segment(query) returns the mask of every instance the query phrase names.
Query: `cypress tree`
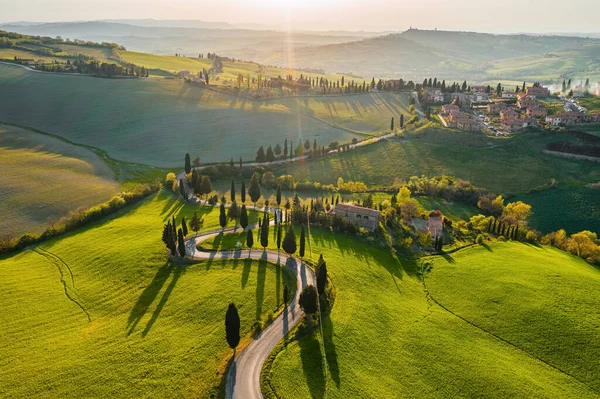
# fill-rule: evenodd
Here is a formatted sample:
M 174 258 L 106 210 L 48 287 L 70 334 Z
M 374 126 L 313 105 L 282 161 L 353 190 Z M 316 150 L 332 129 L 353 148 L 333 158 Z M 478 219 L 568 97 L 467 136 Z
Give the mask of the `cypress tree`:
M 402 130 L 404 123 L 404 117 L 402 113 L 400 116 L 400 127 Z
M 240 219 L 240 224 L 243 229 L 246 229 L 249 223 L 248 218 L 247 210 L 245 205 L 243 204 L 241 208 Z
M 254 242 L 253 234 L 252 229 L 250 229 L 247 231 L 246 242 L 246 246 L 250 249 L 252 249 Z
M 268 219 L 264 218 L 262 223 L 260 239 L 261 245 L 265 250 L 268 245 L 268 241 L 269 227 Z
M 181 195 L 183 199 L 187 202 L 188 200 L 186 193 L 185 188 L 183 181 L 183 179 L 180 179 L 179 184 L 180 195 Z
M 232 204 L 235 200 L 235 186 L 234 179 L 232 179 L 231 184 L 230 197 Z
M 178 247 L 179 253 L 181 257 L 185 257 L 186 253 L 186 251 L 184 237 L 182 229 L 179 229 L 178 232 Z
M 227 223 L 227 219 L 225 209 L 225 207 L 223 203 L 221 203 L 220 208 L 220 219 L 219 217 L 221 227 L 224 229 Z
M 235 355 L 235 350 L 239 343 L 240 339 L 240 318 L 236 307 L 234 303 L 229 303 L 229 305 L 226 314 L 225 323 L 226 335 L 226 339 L 230 347 L 230 348 L 234 350 L 234 357 Z
M 185 162 L 184 169 L 186 174 L 189 174 L 191 171 L 191 162 L 189 153 L 186 153 L 185 156 Z
M 250 186 L 248 190 L 248 194 L 250 195 L 251 200 L 254 204 L 255 209 L 256 207 L 256 202 L 260 199 L 261 195 L 261 191 L 258 173 L 255 172 L 252 177 L 250 181 Z
M 288 153 L 288 142 L 286 138 L 284 144 L 284 149 L 283 151 L 284 157 L 287 157 Z
M 279 250 L 281 249 L 282 231 L 282 224 L 280 223 L 277 228 L 277 249 Z
M 316 278 L 317 288 L 319 295 L 324 295 L 327 282 L 327 270 L 326 263 L 323 258 L 322 253 L 317 264 L 317 274 Z
M 290 255 L 295 253 L 297 248 L 296 247 L 296 242 L 294 229 L 292 224 L 290 224 L 283 240 L 282 247 L 286 253 L 290 254 Z
M 392 117 L 391 120 L 390 131 L 393 132 L 394 130 L 394 117 Z
M 245 182 L 243 179 L 241 189 L 241 200 L 242 204 L 244 204 L 246 200 L 246 191 Z
M 280 206 L 281 202 L 281 189 L 280 185 L 277 186 L 276 197 L 276 202 L 278 207 Z
M 304 257 L 305 253 L 305 235 L 304 224 L 302 224 L 301 228 L 300 243 L 299 254 L 301 258 Z
M 184 217 L 183 215 L 181 225 L 182 223 L 182 229 L 184 237 L 187 236 L 188 232 L 188 229 L 187 224 L 185 219 L 185 215 Z

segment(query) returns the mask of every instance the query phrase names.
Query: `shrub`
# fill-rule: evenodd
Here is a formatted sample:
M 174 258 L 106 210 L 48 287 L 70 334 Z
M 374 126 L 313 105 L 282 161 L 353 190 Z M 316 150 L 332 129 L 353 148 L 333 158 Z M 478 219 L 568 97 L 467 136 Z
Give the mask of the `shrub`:
M 528 231 L 526 234 L 525 240 L 530 243 L 536 243 L 538 238 L 536 233 L 532 231 Z
M 176 180 L 176 176 L 175 173 L 171 172 L 167 174 L 165 180 L 165 186 L 170 187 L 172 186 L 174 181 Z
M 476 238 L 476 242 L 479 246 L 480 245 L 482 244 L 484 240 L 484 236 L 482 234 L 478 234 Z

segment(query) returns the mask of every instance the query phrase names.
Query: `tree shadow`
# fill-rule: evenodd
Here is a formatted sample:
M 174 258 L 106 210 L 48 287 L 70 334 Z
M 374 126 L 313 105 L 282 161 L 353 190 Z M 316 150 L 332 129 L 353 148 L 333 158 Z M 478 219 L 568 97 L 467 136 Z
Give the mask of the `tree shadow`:
M 443 252 L 441 255 L 443 259 L 445 259 L 448 263 L 453 264 L 457 263 L 456 262 L 455 260 L 450 254 Z
M 174 288 L 184 269 L 181 267 L 171 266 L 171 270 L 173 276 L 162 297 L 160 301 L 156 307 L 151 318 L 148 322 L 142 334 L 143 338 L 147 335 L 159 316 L 166 303 Z
M 325 397 L 325 377 L 323 367 L 320 344 L 317 338 L 316 338 L 314 334 L 301 338 L 298 342 L 300 349 L 300 353 L 304 375 L 312 398 L 321 399 Z
M 337 353 L 335 345 L 333 341 L 333 323 L 329 317 L 324 320 L 323 326 L 324 342 L 326 358 L 328 372 L 338 388 L 340 387 L 339 367 L 338 362 Z
M 167 261 L 163 266 L 159 268 L 152 281 L 146 286 L 137 300 L 129 315 L 127 326 L 128 330 L 127 335 L 130 335 L 135 329 L 148 310 L 150 306 L 154 301 L 171 273 L 173 266 Z
M 260 321 L 261 317 L 262 309 L 264 298 L 265 282 L 266 278 L 267 264 L 266 259 L 260 259 L 258 263 L 257 273 L 256 294 L 256 320 Z M 264 257 L 266 258 L 266 252 Z
M 486 249 L 486 250 L 490 252 L 494 252 L 490 246 L 489 245 L 485 243 L 481 243 L 481 246 Z
M 241 284 L 243 289 L 246 287 L 248 280 L 251 268 L 252 263 L 252 259 L 248 258 L 243 259 L 244 266 L 242 271 Z
M 212 247 L 214 250 L 219 249 L 220 246 L 224 236 L 224 233 L 222 232 L 215 236 L 213 242 Z

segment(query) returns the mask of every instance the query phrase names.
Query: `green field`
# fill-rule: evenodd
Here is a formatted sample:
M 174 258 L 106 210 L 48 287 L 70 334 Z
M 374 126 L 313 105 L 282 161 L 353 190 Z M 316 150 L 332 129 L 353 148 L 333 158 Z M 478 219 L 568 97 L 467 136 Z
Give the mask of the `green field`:
M 175 79 L 104 79 L 54 74 L 32 73 L 21 68 L 2 65 L 0 69 L 0 89 L 4 94 L 0 99 L 0 121 L 28 126 L 65 137 L 74 142 L 103 148 L 112 158 L 160 166 L 177 166 L 186 152 L 199 156 L 203 162 L 225 161 L 242 156 L 246 160 L 254 160 L 258 146 L 282 144 L 285 138 L 295 141 L 308 139 L 326 147 L 332 141 L 348 142 L 355 137 L 362 138 L 364 133 L 380 132 L 388 129 L 390 118 L 406 111 L 407 99 L 405 95 L 368 94 L 360 96 L 330 97 L 313 97 L 309 99 L 287 99 L 256 102 L 189 85 Z M 339 123 L 339 129 L 327 123 Z M 356 134 L 348 129 L 360 129 Z
M 295 277 L 284 267 L 244 259 L 229 261 L 206 261 L 185 265 L 169 263 L 160 237 L 163 222 L 172 214 L 189 215 L 196 209 L 204 218 L 204 229 L 218 228 L 218 209 L 181 205 L 169 194 L 164 192 L 113 217 L 0 261 L 1 301 L 4 310 L 0 316 L 0 350 L 3 354 L 0 364 L 0 391 L 4 397 L 207 397 L 220 382 L 223 368 L 233 352 L 227 346 L 223 324 L 225 310 L 230 299 L 238 305 L 244 335 L 248 336 L 255 322 L 265 323 L 268 316 L 281 309 L 284 283 L 294 289 Z M 253 212 L 250 219 L 257 220 Z
M 530 220 L 531 225 L 542 232 L 546 233 L 560 229 L 564 229 L 570 234 L 584 230 L 588 230 L 600 233 L 600 191 L 588 188 L 571 189 L 569 188 L 558 188 L 556 189 L 540 191 L 519 196 L 511 200 L 520 200 L 532 205 L 533 214 Z
M 540 359 L 587 384 L 600 394 L 600 382 L 597 377 L 600 372 L 600 364 L 597 360 L 600 353 L 600 340 L 597 339 L 600 317 L 596 309 L 600 306 L 600 298 L 592 293 L 600 290 L 600 270 L 573 256 L 550 247 L 534 247 L 522 244 L 508 243 L 498 243 L 487 248 L 479 247 L 453 254 L 449 259 L 435 258 L 432 271 L 426 278 L 427 287 L 434 298 L 451 311 L 482 329 L 509 342 L 532 356 Z
M 355 150 L 299 164 L 284 165 L 276 167 L 276 175 L 291 174 L 299 181 L 305 180 L 336 184 L 338 177 L 343 177 L 345 181 L 364 181 L 370 186 L 388 186 L 393 184 L 396 178 L 407 180 L 412 176 L 435 176 L 443 174 L 469 180 L 474 184 L 498 193 L 520 193 L 536 187 L 549 185 L 552 179 L 557 179 L 560 183 L 593 182 L 600 180 L 600 164 L 565 159 L 540 154 L 545 141 L 563 139 L 559 136 L 545 136 L 522 135 L 507 139 L 494 139 L 479 135 L 439 129 L 425 129 L 426 137 L 414 139 L 385 141 Z
M 2 233 L 17 237 L 25 233 L 39 233 L 53 222 L 81 207 L 89 207 L 106 201 L 120 191 L 120 186 L 114 179 L 114 173 L 98 156 L 86 149 L 68 144 L 58 139 L 18 128 L 0 124 L 0 156 L 1 160 L 0 189 L 0 229 Z
M 457 312 L 463 308 L 473 309 L 473 325 L 438 306 L 428 298 L 414 262 L 396 259 L 376 244 L 313 228 L 313 252 L 324 254 L 331 280 L 335 284 L 336 300 L 330 317 L 323 324 L 326 361 L 321 361 L 319 335 L 302 338 L 287 344 L 273 361 L 270 383 L 278 396 L 287 398 L 410 397 L 554 397 L 598 397 L 588 386 L 598 389 L 596 360 L 600 352 L 596 338 L 598 297 L 582 287 L 600 285 L 600 272 L 578 259 L 552 249 L 539 249 L 521 244 L 497 244 L 485 249 L 466 250 L 452 255 L 457 263 L 453 266 L 440 257 L 426 281 L 433 296 L 449 307 L 456 304 Z M 500 326 L 512 322 L 511 317 L 522 317 L 522 323 L 527 324 L 535 303 L 543 303 L 546 308 L 534 317 L 535 325 L 523 329 L 533 343 L 518 341 L 513 346 L 476 326 L 478 313 L 486 314 L 489 302 L 497 308 L 505 303 L 501 298 L 506 298 L 505 311 L 482 321 Z M 476 291 L 486 296 L 485 286 L 501 287 L 504 280 L 513 287 L 512 291 L 491 293 L 479 302 L 474 301 L 470 291 L 481 282 Z M 464 274 L 479 267 L 477 278 L 451 278 L 444 268 L 451 267 Z M 567 358 L 569 363 L 569 371 L 582 382 L 548 365 L 544 361 L 562 366 Z M 536 283 L 529 270 L 543 264 L 535 274 L 544 280 Z M 496 268 L 490 278 L 487 272 L 488 255 Z M 538 299 L 534 304 L 527 303 L 533 289 Z M 542 361 L 524 351 L 533 351 L 532 344 L 538 348 L 535 353 Z M 560 352 L 548 355 L 548 348 L 559 348 Z M 469 261 L 473 253 L 481 266 Z M 556 293 L 551 287 L 555 284 L 563 285 Z M 568 312 L 558 309 L 568 302 Z M 581 354 L 587 343 L 588 354 Z M 572 347 L 574 337 L 578 347 Z M 520 258 L 513 257 L 516 250 Z

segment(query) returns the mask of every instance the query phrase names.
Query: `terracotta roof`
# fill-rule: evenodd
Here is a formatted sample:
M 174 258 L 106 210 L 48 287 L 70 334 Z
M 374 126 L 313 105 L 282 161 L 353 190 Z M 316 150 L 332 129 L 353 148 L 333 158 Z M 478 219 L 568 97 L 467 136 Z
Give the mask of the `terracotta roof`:
M 371 216 L 375 217 L 379 217 L 380 211 L 376 210 L 350 204 L 348 204 L 341 203 L 336 205 L 335 210 L 338 211 L 338 210 L 343 211 L 347 211 L 363 215 Z

